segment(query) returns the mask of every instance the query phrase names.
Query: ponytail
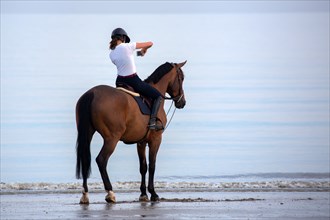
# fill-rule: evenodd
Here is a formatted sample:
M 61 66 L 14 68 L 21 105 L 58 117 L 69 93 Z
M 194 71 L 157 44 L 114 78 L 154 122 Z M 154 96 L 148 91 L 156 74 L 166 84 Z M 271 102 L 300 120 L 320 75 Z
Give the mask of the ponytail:
M 109 44 L 110 44 L 109 47 L 109 49 L 114 50 L 117 45 L 117 38 L 113 38 Z
M 113 36 L 112 39 L 109 44 L 110 44 L 109 47 L 109 49 L 113 50 L 115 49 L 117 45 L 117 41 L 120 40 L 123 42 L 125 42 L 125 36 L 115 35 L 117 36 Z

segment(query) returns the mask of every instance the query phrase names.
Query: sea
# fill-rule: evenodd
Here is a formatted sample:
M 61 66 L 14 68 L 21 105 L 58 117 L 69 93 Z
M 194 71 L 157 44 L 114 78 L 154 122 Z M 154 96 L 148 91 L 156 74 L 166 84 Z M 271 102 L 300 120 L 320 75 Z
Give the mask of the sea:
M 154 45 L 144 57 L 135 57 L 138 74 L 143 80 L 164 62 L 187 62 L 183 69 L 185 74 L 184 89 L 187 103 L 184 109 L 177 109 L 170 124 L 164 133 L 157 159 L 155 179 L 159 186 L 176 188 L 193 187 L 199 188 L 282 187 L 329 187 L 330 176 L 329 131 L 329 7 L 321 10 L 294 8 L 263 11 L 250 9 L 247 13 L 242 9 L 202 11 L 198 9 L 182 13 L 177 10 L 157 13 L 147 12 L 110 13 L 84 10 L 80 12 L 67 7 L 45 8 L 46 1 L 42 3 L 39 10 L 17 6 L 20 2 L 1 2 L 1 190 L 73 189 L 81 185 L 81 180 L 75 179 L 76 147 L 75 105 L 80 96 L 91 87 L 102 84 L 114 86 L 117 71 L 109 58 L 109 42 L 113 28 L 122 27 L 127 31 L 132 41 L 153 41 Z M 136 145 L 126 145 L 119 142 L 107 166 L 110 178 L 117 188 L 138 187 L 140 177 Z M 94 160 L 100 151 L 103 141 L 99 134 L 95 134 L 91 144 L 92 160 L 92 173 L 89 181 L 98 188 L 102 187 L 100 174 Z M 170 109 L 171 101 L 166 101 L 165 110 Z M 173 106 L 168 113 L 170 118 L 174 111 Z M 329 4 L 318 0 L 315 4 Z M 208 4 L 226 4 L 220 1 Z M 48 4 L 57 4 L 51 0 Z M 286 4 L 280 2 L 270 4 Z

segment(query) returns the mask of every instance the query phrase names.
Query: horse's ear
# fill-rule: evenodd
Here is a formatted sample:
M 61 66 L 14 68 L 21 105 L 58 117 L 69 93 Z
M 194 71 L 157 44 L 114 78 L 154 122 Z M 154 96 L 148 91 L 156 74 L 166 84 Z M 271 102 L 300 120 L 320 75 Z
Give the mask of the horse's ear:
M 186 64 L 187 60 L 183 62 L 178 64 L 179 69 L 180 68 L 184 66 Z

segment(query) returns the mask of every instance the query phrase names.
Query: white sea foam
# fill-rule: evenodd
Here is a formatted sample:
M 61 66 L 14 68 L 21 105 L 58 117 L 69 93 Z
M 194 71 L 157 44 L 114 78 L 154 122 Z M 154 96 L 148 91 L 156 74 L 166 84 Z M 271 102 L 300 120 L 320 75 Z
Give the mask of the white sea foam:
M 330 179 L 329 173 L 260 173 L 258 174 L 242 174 L 234 175 L 212 176 L 175 176 L 161 177 L 159 181 L 155 182 L 155 187 L 159 190 L 179 190 L 181 191 L 188 190 L 192 191 L 197 190 L 249 190 L 303 190 L 315 190 L 330 191 Z M 45 182 L 23 183 L 7 183 L 1 182 L 0 185 L 1 193 L 32 192 L 77 192 L 82 189 L 82 181 L 75 181 L 77 182 L 61 183 L 49 183 Z M 140 185 L 140 181 L 120 181 L 112 183 L 114 190 L 131 191 L 139 191 Z M 89 189 L 92 191 L 104 191 L 103 183 L 97 180 L 90 179 L 88 183 Z
M 224 182 L 220 183 L 202 182 L 156 182 L 155 187 L 161 190 L 215 190 L 267 190 L 315 190 L 330 191 L 330 181 L 261 181 L 259 182 Z M 79 191 L 82 189 L 81 183 L 48 183 L 43 182 L 39 183 L 1 183 L 1 193 L 37 192 L 67 192 L 69 193 Z M 134 181 L 132 182 L 117 182 L 112 185 L 115 190 L 134 191 L 138 191 L 140 186 L 140 182 Z M 97 183 L 89 183 L 89 189 L 92 191 L 103 191 L 103 183 L 99 182 Z

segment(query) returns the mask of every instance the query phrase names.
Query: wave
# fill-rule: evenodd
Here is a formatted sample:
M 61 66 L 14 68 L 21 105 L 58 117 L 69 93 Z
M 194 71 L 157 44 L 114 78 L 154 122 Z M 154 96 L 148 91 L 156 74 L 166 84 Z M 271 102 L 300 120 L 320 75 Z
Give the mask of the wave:
M 266 191 L 275 190 L 275 191 L 282 190 L 297 190 L 330 191 L 330 181 L 287 181 L 270 181 L 248 182 L 223 182 L 219 183 L 203 182 L 156 182 L 155 186 L 158 190 L 169 191 L 173 191 L 177 190 L 182 191 L 202 191 L 215 190 L 222 191 L 231 190 L 238 191 L 243 190 L 247 191 L 262 190 Z M 42 182 L 40 183 L 1 183 L 1 194 L 14 193 L 44 192 L 49 192 L 47 193 L 56 192 L 67 193 L 80 192 L 82 189 L 81 183 L 48 183 Z M 131 182 L 117 182 L 113 183 L 113 188 L 117 191 L 139 191 L 140 183 L 139 181 L 135 181 Z M 89 187 L 90 191 L 104 191 L 103 187 L 103 183 L 100 182 L 96 183 L 89 183 Z
M 326 180 L 330 181 L 330 173 L 282 173 L 279 172 L 275 173 L 250 173 L 244 174 L 222 175 L 217 175 L 201 176 L 203 175 L 195 176 L 170 176 L 162 177 L 162 179 L 167 180 L 175 180 L 179 179 L 190 180 L 195 180 L 210 181 L 214 180 L 223 181 L 228 181 L 230 182 L 234 180 L 243 181 L 247 181 L 270 180 L 299 180 L 303 181 L 306 180 L 308 181 L 313 180 L 317 181 L 322 180 Z
M 202 190 L 221 191 L 231 190 L 238 191 L 253 191 L 260 190 L 262 191 L 297 190 L 330 191 L 330 173 L 253 173 L 251 174 L 246 174 L 203 176 L 167 176 L 159 177 L 157 182 L 155 182 L 155 186 L 158 190 L 167 191 L 204 191 Z M 0 194 L 13 193 L 28 193 L 32 192 L 49 193 L 56 192 L 67 193 L 80 192 L 82 189 L 82 181 L 76 181 L 78 182 L 62 183 L 36 182 L 30 183 L 0 183 Z M 113 188 L 117 191 L 139 191 L 140 185 L 140 181 L 121 181 L 113 183 Z M 90 191 L 104 191 L 103 183 L 95 179 L 90 179 L 88 184 Z

